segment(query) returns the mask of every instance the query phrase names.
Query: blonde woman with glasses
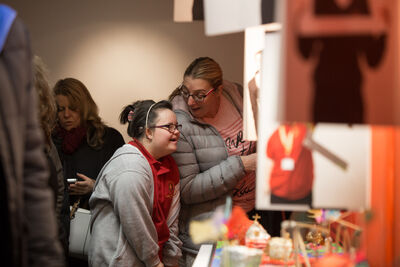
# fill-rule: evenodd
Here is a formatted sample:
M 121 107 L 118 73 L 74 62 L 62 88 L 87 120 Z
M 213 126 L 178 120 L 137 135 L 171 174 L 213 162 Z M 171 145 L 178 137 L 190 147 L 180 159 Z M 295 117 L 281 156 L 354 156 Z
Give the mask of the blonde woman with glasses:
M 173 155 L 178 165 L 181 179 L 181 198 L 182 208 L 180 218 L 180 237 L 183 243 L 182 249 L 183 255 L 180 266 L 191 266 L 201 245 L 194 244 L 189 235 L 189 221 L 194 220 L 203 220 L 211 217 L 214 211 L 219 207 L 224 207 L 227 195 L 232 196 L 233 204 L 242 207 L 247 213 L 250 219 L 255 213 L 255 185 L 256 153 L 256 143 L 243 139 L 243 88 L 238 84 L 223 80 L 222 70 L 217 62 L 208 57 L 201 57 L 194 60 L 185 70 L 182 83 L 170 96 L 179 123 L 183 125 L 177 151 Z M 261 216 L 267 231 L 271 233 L 270 225 L 278 226 L 277 235 L 279 235 L 280 219 L 275 223 L 267 223 L 272 217 L 261 211 L 257 211 Z

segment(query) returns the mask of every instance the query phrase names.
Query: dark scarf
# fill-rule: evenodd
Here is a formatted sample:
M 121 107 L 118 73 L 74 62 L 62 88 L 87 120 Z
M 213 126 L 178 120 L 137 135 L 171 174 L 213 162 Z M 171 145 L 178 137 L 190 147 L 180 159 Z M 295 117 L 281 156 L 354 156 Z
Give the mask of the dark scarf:
M 62 140 L 62 151 L 67 154 L 72 154 L 82 143 L 83 142 L 86 135 L 87 130 L 84 126 L 79 126 L 79 127 L 72 129 L 68 131 L 61 127 L 57 127 L 56 132 L 57 137 Z

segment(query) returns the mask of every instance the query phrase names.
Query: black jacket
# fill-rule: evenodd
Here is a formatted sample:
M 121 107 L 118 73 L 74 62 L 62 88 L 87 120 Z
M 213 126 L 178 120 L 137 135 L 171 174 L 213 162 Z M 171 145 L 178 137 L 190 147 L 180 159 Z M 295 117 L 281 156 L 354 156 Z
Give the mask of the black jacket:
M 86 138 L 76 151 L 71 154 L 67 154 L 62 151 L 62 140 L 55 138 L 53 138 L 55 144 L 57 148 L 64 171 L 64 178 L 77 178 L 77 172 L 85 175 L 90 178 L 95 180 L 104 165 L 111 157 L 118 148 L 125 144 L 123 137 L 116 129 L 110 127 L 106 127 L 104 139 L 104 143 L 101 149 L 96 150 L 89 146 L 86 140 Z M 79 207 L 89 209 L 88 203 L 91 193 L 82 197 L 80 203 Z M 78 197 L 70 195 L 70 206 L 76 201 Z

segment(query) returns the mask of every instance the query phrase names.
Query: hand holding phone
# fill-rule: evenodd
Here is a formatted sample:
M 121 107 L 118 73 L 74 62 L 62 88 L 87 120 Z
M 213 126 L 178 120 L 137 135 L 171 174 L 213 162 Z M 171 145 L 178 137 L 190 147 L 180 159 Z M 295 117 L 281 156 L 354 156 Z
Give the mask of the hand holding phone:
M 67 181 L 68 184 L 73 184 L 77 182 L 79 180 L 76 178 L 68 178 Z
M 96 181 L 82 174 L 78 173 L 76 178 L 69 178 L 67 180 L 71 179 L 71 183 L 69 183 L 69 191 L 70 195 L 84 195 L 92 192 L 95 182 Z M 76 179 L 75 181 L 73 180 L 72 179 Z

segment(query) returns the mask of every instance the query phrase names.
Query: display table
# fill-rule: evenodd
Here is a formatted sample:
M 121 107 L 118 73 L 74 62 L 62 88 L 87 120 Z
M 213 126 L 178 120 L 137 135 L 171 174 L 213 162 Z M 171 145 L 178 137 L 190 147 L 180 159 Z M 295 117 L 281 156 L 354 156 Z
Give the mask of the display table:
M 214 252 L 216 251 L 215 246 L 211 244 L 205 244 L 200 247 L 200 248 L 199 252 L 192 266 L 195 267 L 219 267 L 220 265 L 220 260 L 215 258 Z M 259 266 L 262 267 L 276 267 L 276 265 L 264 264 L 263 264 Z
M 204 244 L 202 245 L 201 246 L 199 252 L 192 266 L 195 267 L 209 267 L 212 259 L 214 247 L 212 244 Z

